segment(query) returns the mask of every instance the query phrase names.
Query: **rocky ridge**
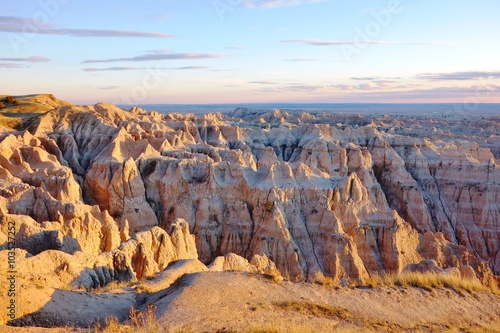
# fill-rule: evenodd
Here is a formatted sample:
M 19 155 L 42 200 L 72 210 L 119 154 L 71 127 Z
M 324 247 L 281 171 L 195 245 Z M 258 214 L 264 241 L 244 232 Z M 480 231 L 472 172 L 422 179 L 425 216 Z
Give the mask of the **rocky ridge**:
M 19 264 L 39 279 L 50 271 L 55 278 L 52 288 L 68 285 L 90 289 L 103 286 L 113 280 L 127 280 L 151 277 L 179 259 L 198 259 L 212 270 L 234 270 L 278 274 L 292 281 L 315 281 L 328 277 L 362 283 L 374 274 L 397 273 L 424 260 L 433 260 L 440 270 L 454 268 L 485 281 L 494 281 L 494 274 L 500 274 L 500 177 L 498 157 L 498 122 L 494 119 L 480 120 L 484 131 L 467 140 L 468 127 L 458 134 L 458 124 L 438 120 L 453 129 L 428 131 L 425 122 L 409 117 L 335 115 L 282 110 L 266 111 L 238 109 L 229 114 L 211 114 L 200 116 L 149 112 L 135 108 L 129 112 L 110 104 L 101 103 L 93 106 L 64 106 L 56 108 L 30 121 L 26 130 L 0 132 L 0 246 L 6 250 L 9 221 L 15 224 Z

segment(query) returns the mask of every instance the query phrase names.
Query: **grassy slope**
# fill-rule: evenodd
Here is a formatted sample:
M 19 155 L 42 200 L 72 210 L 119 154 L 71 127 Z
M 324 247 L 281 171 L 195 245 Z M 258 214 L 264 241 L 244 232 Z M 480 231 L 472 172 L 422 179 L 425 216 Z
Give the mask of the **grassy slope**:
M 55 108 L 67 105 L 71 105 L 71 103 L 59 100 L 50 94 L 38 94 L 32 95 L 13 96 L 18 103 L 10 103 L 6 101 L 7 95 L 0 95 L 0 101 L 6 106 L 0 109 L 0 126 L 6 130 L 14 130 L 19 128 L 24 120 L 36 117 Z M 3 130 L 0 127 L 0 132 Z

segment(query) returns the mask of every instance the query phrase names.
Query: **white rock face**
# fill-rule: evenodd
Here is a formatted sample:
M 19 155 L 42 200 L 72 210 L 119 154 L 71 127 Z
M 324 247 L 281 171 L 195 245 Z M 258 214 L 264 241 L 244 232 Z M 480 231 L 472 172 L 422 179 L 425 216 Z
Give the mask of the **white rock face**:
M 181 259 L 197 259 L 216 268 L 279 273 L 291 281 L 313 280 L 320 275 L 362 282 L 373 274 L 402 271 L 407 265 L 431 258 L 442 269 L 467 265 L 473 268 L 480 279 L 490 279 L 493 273 L 500 274 L 500 175 L 498 157 L 500 141 L 482 139 L 476 135 L 468 142 L 465 134 L 473 132 L 468 124 L 461 132 L 457 123 L 441 120 L 440 132 L 428 131 L 429 119 L 320 114 L 279 110 L 270 112 L 239 109 L 229 115 L 213 114 L 203 116 L 148 113 L 138 109 L 127 112 L 109 104 L 100 103 L 94 106 L 63 106 L 42 116 L 25 131 L 0 133 L 0 241 L 5 242 L 7 221 L 16 219 L 20 247 L 33 254 L 54 250 L 104 257 L 107 268 L 119 271 L 124 278 L 149 276 L 166 268 L 169 262 Z M 488 126 L 498 130 L 498 123 L 493 119 Z

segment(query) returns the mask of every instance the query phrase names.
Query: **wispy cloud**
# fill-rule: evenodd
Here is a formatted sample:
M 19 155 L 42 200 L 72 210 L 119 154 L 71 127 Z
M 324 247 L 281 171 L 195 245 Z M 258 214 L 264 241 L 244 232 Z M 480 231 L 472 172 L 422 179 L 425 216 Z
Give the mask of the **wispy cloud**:
M 149 53 L 158 54 L 162 54 L 173 53 L 173 51 L 169 49 L 160 49 L 158 50 L 149 50 L 145 52 Z
M 317 46 L 330 46 L 353 45 L 413 45 L 415 46 L 420 45 L 433 45 L 448 46 L 455 45 L 454 43 L 446 42 L 395 42 L 380 40 L 351 41 L 334 41 L 311 39 L 294 39 L 290 40 L 281 40 L 280 43 L 299 43 Z
M 353 77 L 349 78 L 352 80 L 361 81 L 373 81 L 390 80 L 400 80 L 403 78 L 399 77 L 378 77 L 374 76 L 376 77 Z
M 306 3 L 317 3 L 329 1 L 330 0 L 244 0 L 243 5 L 248 8 L 274 8 L 288 6 L 294 6 Z
M 333 85 L 330 87 L 336 90 L 347 91 L 388 91 L 400 89 L 406 89 L 415 88 L 416 85 L 412 84 L 395 84 L 395 81 L 387 80 L 379 80 L 373 81 L 367 83 L 355 84 L 341 84 Z
M 335 92 L 350 93 L 356 93 L 356 94 L 368 92 L 385 92 L 396 91 L 406 89 L 414 89 L 419 86 L 415 84 L 400 84 L 394 81 L 384 80 L 380 80 L 378 81 L 371 81 L 366 83 L 354 84 L 334 84 L 330 85 L 326 84 L 322 85 L 317 85 L 302 83 L 297 83 L 272 87 L 262 87 L 257 91 L 278 93 L 291 92 L 295 92 L 299 93 L 304 92 L 316 94 L 334 94 Z
M 24 68 L 28 66 L 22 65 L 24 64 L 14 63 L 0 63 L 0 68 L 15 69 L 20 68 Z
M 148 70 L 201 70 L 210 69 L 210 67 L 204 66 L 185 66 L 181 67 L 117 67 L 95 68 L 84 68 L 81 70 L 88 72 L 94 72 L 115 71 L 125 71 Z
M 374 77 L 352 77 L 349 79 L 353 80 L 362 81 L 369 81 L 376 80 L 376 78 Z
M 299 84 L 289 85 L 277 87 L 271 87 L 261 88 L 257 90 L 259 91 L 269 93 L 277 93 L 294 92 L 298 93 L 302 92 L 319 94 L 322 93 L 327 93 L 331 91 L 330 87 L 322 85 Z
M 166 38 L 173 37 L 173 35 L 163 33 L 121 30 L 91 29 L 82 29 L 60 28 L 28 18 L 9 16 L 0 16 L 0 31 L 16 33 L 23 33 L 29 30 L 29 33 L 51 35 L 59 35 L 77 37 L 137 37 L 160 38 Z
M 500 93 L 500 85 L 471 85 L 473 86 L 459 87 L 441 87 L 426 89 L 419 89 L 406 92 L 404 93 L 412 95 L 417 95 L 423 97 L 427 96 L 442 97 L 448 97 L 452 96 L 455 97 L 459 97 L 464 94 L 482 94 L 484 95 L 496 93 Z
M 109 67 L 105 68 L 84 68 L 81 70 L 88 72 L 92 72 L 111 71 L 126 71 L 143 70 L 152 69 L 156 69 L 158 68 L 148 67 Z
M 187 60 L 200 59 L 221 58 L 225 57 L 224 55 L 214 54 L 185 53 L 150 53 L 134 57 L 126 58 L 99 59 L 87 60 L 82 63 L 97 63 L 118 62 L 129 61 L 133 62 L 148 61 L 173 60 Z
M 225 49 L 234 50 L 240 50 L 248 48 L 245 46 L 227 46 L 229 47 L 225 47 Z
M 44 57 L 38 56 L 29 56 L 31 57 L 19 58 L 0 58 L 0 61 L 17 62 L 28 62 L 33 63 L 44 62 L 48 62 L 51 60 L 49 59 Z
M 425 88 L 394 91 L 370 92 L 363 92 L 363 97 L 381 99 L 389 99 L 410 100 L 421 99 L 427 101 L 431 99 L 439 100 L 448 99 L 462 99 L 466 97 L 471 97 L 479 102 L 488 102 L 492 98 L 496 96 L 500 93 L 500 85 L 470 85 L 472 86 L 460 87 L 447 87 Z
M 120 88 L 120 86 L 113 85 L 111 86 L 106 86 L 100 87 L 97 89 L 104 90 L 112 90 Z
M 278 83 L 271 81 L 250 81 L 247 83 L 254 84 L 269 85 L 273 85 Z
M 185 66 L 181 67 L 177 67 L 171 68 L 173 70 L 203 70 L 210 69 L 210 67 L 206 66 Z
M 429 73 L 421 74 L 417 76 L 420 79 L 435 81 L 452 81 L 456 80 L 461 81 L 471 80 L 488 79 L 500 79 L 500 72 L 473 71 L 469 72 L 463 72 L 441 73 Z

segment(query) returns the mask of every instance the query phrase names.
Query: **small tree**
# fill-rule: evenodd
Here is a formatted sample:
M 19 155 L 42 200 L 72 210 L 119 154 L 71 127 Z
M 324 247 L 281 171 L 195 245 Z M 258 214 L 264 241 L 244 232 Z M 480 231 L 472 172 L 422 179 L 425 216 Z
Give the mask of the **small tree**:
M 13 103 L 15 102 L 15 98 L 12 96 L 7 96 L 6 98 L 6 102 L 9 103 Z

